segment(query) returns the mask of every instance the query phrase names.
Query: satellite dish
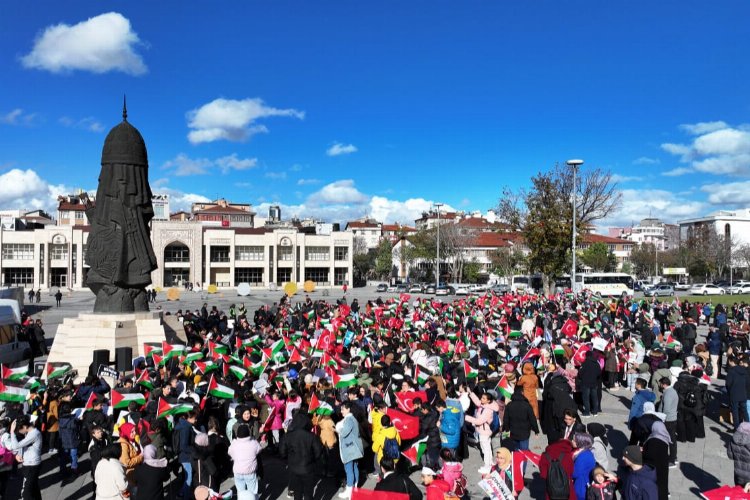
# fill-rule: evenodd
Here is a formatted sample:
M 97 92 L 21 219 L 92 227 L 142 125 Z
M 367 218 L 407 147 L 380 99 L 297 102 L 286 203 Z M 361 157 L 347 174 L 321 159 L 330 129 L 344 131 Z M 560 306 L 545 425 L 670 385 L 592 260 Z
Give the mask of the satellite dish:
M 284 285 L 284 290 L 286 294 L 288 297 L 292 297 L 297 291 L 297 287 L 296 283 L 292 282 L 289 282 Z
M 306 293 L 314 292 L 315 288 L 315 284 L 312 280 L 308 280 L 304 282 L 303 288 Z
M 251 290 L 249 283 L 240 283 L 237 288 L 237 294 L 240 296 L 247 296 L 250 294 Z

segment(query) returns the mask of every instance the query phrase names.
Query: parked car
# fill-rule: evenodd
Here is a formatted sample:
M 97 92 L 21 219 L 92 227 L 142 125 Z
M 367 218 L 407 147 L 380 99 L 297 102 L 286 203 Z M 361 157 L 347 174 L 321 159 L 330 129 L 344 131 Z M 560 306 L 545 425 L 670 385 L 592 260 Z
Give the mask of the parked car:
M 704 284 L 695 284 L 690 288 L 689 293 L 692 295 L 722 295 L 726 293 L 726 291 L 720 287 L 714 284 L 702 283 Z
M 424 290 L 424 293 L 429 294 L 435 294 L 436 292 L 436 288 L 434 284 L 430 284 L 432 285 L 427 285 Z
M 677 291 L 688 291 L 691 287 L 692 286 L 688 283 L 679 283 L 675 285 L 674 288 Z
M 409 291 L 409 286 L 406 284 L 402 284 L 404 283 L 396 285 L 395 291 L 398 293 L 405 293 Z
M 395 285 L 389 285 L 387 289 L 387 292 L 391 293 L 395 293 L 397 290 L 397 285 L 393 284 Z
M 466 286 L 457 286 L 456 289 L 455 294 L 458 295 L 465 296 L 470 294 L 471 292 L 470 287 Z
M 670 284 L 658 284 L 647 290 L 644 293 L 645 296 L 653 297 L 660 296 L 674 296 L 674 287 Z
M 451 292 L 449 287 L 445 286 L 439 286 L 435 291 L 435 295 L 438 296 L 446 296 L 450 294 Z
M 377 293 L 382 293 L 387 292 L 388 289 L 388 285 L 384 283 L 381 283 L 377 285 L 376 290 Z
M 413 284 L 408 288 L 409 293 L 421 293 L 423 292 L 423 288 L 421 285 L 417 284 Z
M 729 293 L 732 294 L 746 294 L 750 293 L 750 283 L 746 282 L 741 282 L 743 283 L 738 283 L 733 286 L 729 289 Z
M 501 294 L 508 293 L 512 290 L 511 289 L 510 285 L 504 284 L 495 284 L 491 289 L 492 292 L 496 294 Z

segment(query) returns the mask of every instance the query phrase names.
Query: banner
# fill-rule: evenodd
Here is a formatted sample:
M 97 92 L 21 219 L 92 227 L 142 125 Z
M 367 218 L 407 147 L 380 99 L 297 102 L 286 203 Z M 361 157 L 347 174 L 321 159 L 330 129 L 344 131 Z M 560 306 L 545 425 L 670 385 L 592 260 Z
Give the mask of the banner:
M 514 494 L 510 491 L 498 472 L 494 470 L 491 474 L 481 481 L 478 484 L 487 495 L 493 500 L 514 500 Z

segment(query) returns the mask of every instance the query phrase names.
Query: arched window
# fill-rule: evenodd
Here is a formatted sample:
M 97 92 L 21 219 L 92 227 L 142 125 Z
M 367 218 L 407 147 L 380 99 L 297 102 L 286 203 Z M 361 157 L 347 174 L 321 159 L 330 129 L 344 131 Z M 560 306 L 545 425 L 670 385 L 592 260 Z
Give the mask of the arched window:
M 724 236 L 727 241 L 729 241 L 731 238 L 731 227 L 729 223 L 726 223 L 724 229 Z
M 164 263 L 175 263 L 190 262 L 189 248 L 185 245 L 179 242 L 175 242 L 166 246 L 164 252 Z

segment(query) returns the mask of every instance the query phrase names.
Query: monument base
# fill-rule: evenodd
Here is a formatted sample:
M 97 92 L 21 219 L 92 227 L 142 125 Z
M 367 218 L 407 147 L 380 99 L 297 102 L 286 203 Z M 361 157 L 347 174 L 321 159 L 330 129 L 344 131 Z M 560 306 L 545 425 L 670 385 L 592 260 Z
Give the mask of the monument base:
M 47 362 L 69 362 L 78 373 L 77 381 L 86 377 L 93 359 L 93 350 L 106 349 L 110 351 L 110 361 L 114 361 L 115 349 L 119 347 L 132 347 L 133 357 L 144 356 L 143 345 L 147 342 L 161 342 L 167 339 L 161 311 L 151 311 L 147 312 L 103 314 L 82 313 L 76 318 L 65 318 L 62 324 L 58 327 Z M 42 377 L 46 378 L 46 371 Z

